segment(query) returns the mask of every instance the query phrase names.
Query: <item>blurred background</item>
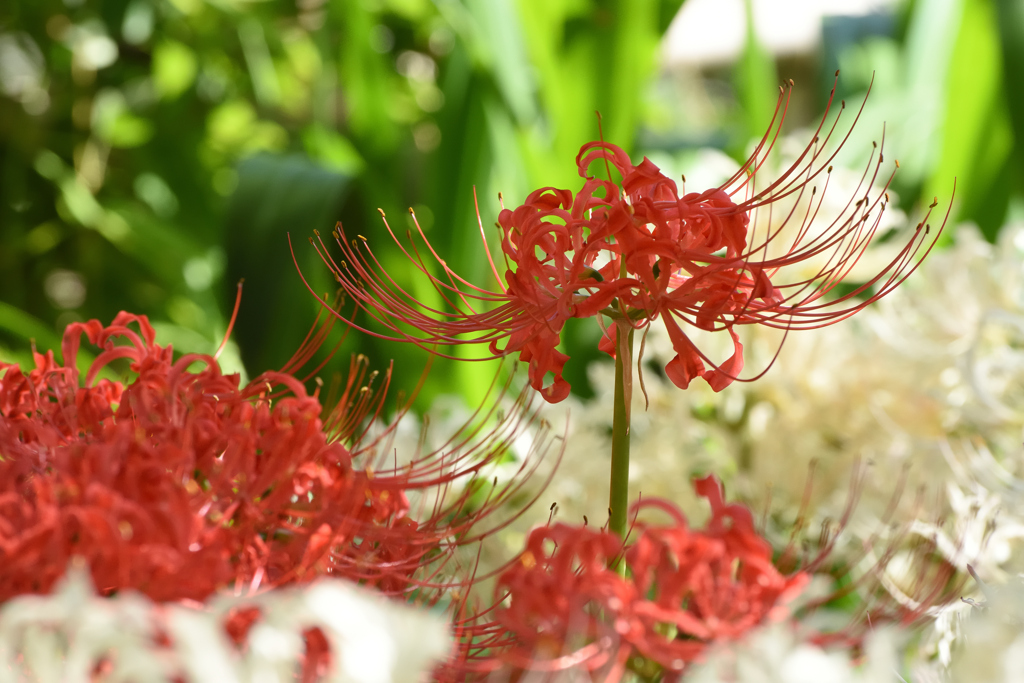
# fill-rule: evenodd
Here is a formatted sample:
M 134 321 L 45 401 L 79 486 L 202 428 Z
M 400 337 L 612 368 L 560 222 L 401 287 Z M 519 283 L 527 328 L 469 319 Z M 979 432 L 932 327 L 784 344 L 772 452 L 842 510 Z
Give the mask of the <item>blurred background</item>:
M 490 286 L 472 198 L 475 186 L 485 227 L 497 218 L 499 190 L 513 207 L 537 186 L 579 187 L 574 161 L 579 145 L 598 137 L 596 109 L 602 113 L 605 138 L 678 174 L 729 157 L 740 160 L 770 122 L 780 83 L 791 78 L 796 84 L 786 130 L 817 124 L 839 67 L 838 96 L 858 103 L 874 77 L 871 95 L 851 147 L 870 146 L 885 126 L 886 150 L 901 161 L 894 188 L 909 215 L 937 195 L 944 207 L 958 178 L 952 225 L 973 221 L 990 241 L 1010 218 L 1024 216 L 1024 2 L 1017 0 L 179 0 L 8 0 L 0 5 L 0 361 L 28 362 L 33 341 L 39 349 L 56 348 L 66 323 L 94 318 L 109 322 L 120 309 L 146 314 L 177 352 L 213 353 L 225 333 L 239 279 L 245 279 L 240 315 L 222 365 L 252 376 L 285 363 L 313 323 L 318 307 L 296 273 L 286 236 L 290 231 L 298 264 L 315 290 L 333 295 L 333 283 L 306 239 L 342 220 L 350 234 L 364 234 L 397 281 L 412 275 L 381 225 L 378 206 L 401 234 L 412 225 L 406 208 L 413 206 L 427 235 L 452 268 L 471 281 Z M 352 352 L 366 353 L 377 368 L 396 360 L 398 387 L 413 388 L 427 360 L 413 348 L 350 333 L 330 367 L 345 367 Z M 420 399 L 454 391 L 478 401 L 495 374 L 493 364 L 436 361 Z M 570 326 L 567 377 L 581 396 L 589 395 L 585 360 L 596 355 L 597 326 Z

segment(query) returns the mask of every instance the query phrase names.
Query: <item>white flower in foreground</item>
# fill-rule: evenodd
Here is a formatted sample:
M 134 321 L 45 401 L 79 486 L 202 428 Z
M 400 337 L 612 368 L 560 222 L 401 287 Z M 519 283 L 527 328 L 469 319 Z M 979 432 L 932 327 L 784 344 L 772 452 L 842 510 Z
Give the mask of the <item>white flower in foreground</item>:
M 1018 576 L 1014 581 L 1002 586 L 982 586 L 986 596 L 985 603 L 972 609 L 961 625 L 961 638 L 954 646 L 952 664 L 950 670 L 953 683 L 1018 683 L 1024 680 L 1024 581 Z
M 335 683 L 415 683 L 451 650 L 448 622 L 443 617 L 391 601 L 343 581 L 323 579 L 304 587 L 280 589 L 249 597 L 224 596 L 213 599 L 208 607 L 196 609 L 179 604 L 158 604 L 129 591 L 108 599 L 94 595 L 86 572 L 73 568 L 52 596 L 21 596 L 0 605 L 0 682 L 72 683 L 101 680 L 164 683 L 182 679 L 202 683 L 272 683 L 295 680 L 305 651 L 304 631 L 318 626 L 331 649 L 332 666 L 324 679 Z M 236 649 L 224 629 L 226 618 L 233 610 L 258 608 L 260 616 L 246 634 L 243 646 Z
M 686 683 L 879 683 L 900 681 L 895 632 L 888 629 L 872 632 L 866 640 L 864 661 L 854 663 L 848 650 L 827 650 L 802 639 L 797 635 L 794 625 L 783 623 L 760 629 L 741 642 L 723 646 L 712 652 L 705 663 L 696 667 L 685 677 Z

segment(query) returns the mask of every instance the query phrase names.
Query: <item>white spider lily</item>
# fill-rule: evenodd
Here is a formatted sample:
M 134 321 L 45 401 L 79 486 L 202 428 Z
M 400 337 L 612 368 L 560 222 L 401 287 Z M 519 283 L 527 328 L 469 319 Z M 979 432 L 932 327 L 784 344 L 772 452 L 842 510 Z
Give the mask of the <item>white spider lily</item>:
M 0 683 L 83 683 L 95 681 L 131 681 L 139 683 L 170 683 L 181 678 L 198 683 L 275 683 L 296 680 L 304 650 L 303 631 L 318 626 L 331 646 L 332 666 L 325 680 L 335 683 L 415 683 L 449 652 L 452 643 L 444 617 L 388 600 L 341 580 L 321 579 L 307 586 L 278 589 L 254 596 L 212 598 L 205 607 L 154 603 L 139 594 L 127 591 L 109 599 L 94 595 L 87 572 L 73 566 L 54 594 L 45 596 L 26 595 L 0 605 Z M 232 609 L 258 607 L 262 616 L 249 631 L 242 647 L 236 649 L 224 629 L 225 618 Z

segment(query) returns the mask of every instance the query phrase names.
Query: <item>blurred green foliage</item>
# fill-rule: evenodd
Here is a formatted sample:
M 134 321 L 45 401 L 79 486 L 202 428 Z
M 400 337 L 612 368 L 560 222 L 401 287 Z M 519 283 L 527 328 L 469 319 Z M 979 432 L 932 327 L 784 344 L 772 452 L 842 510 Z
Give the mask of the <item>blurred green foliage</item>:
M 383 233 L 376 207 L 386 209 L 400 234 L 407 228 L 406 207 L 414 206 L 431 239 L 454 267 L 483 282 L 472 192 L 475 184 L 488 225 L 496 216 L 498 188 L 514 198 L 536 185 L 571 182 L 576 148 L 597 135 L 594 110 L 603 110 L 611 138 L 631 147 L 639 124 L 641 93 L 654 71 L 656 45 L 682 0 L 643 3 L 511 0 L 417 0 L 254 2 L 239 0 L 19 0 L 0 8 L 0 61 L 4 73 L 0 101 L 0 226 L 0 345 L 3 358 L 25 360 L 28 339 L 52 348 L 67 321 L 96 317 L 108 321 L 122 308 L 149 315 L 178 351 L 212 352 L 224 333 L 238 279 L 245 278 L 245 293 L 227 365 L 256 372 L 285 363 L 318 312 L 292 265 L 286 234 L 290 231 L 303 272 L 320 292 L 333 293 L 332 285 L 306 241 L 315 228 L 328 234 L 337 220 L 372 238 Z M 426 361 L 408 348 L 349 334 L 342 352 L 365 351 L 379 367 L 395 356 L 409 389 Z M 486 387 L 495 368 L 456 363 L 449 372 L 433 372 L 426 394 L 461 389 L 469 398 Z M 374 239 L 399 281 L 409 269 L 390 260 L 384 239 Z
M 838 62 L 843 68 L 843 87 L 846 93 L 865 88 L 873 76 L 874 86 L 864 117 L 871 121 L 886 121 L 886 152 L 902 162 L 895 185 L 905 209 L 931 202 L 934 196 L 945 206 L 957 181 L 950 228 L 963 221 L 975 222 L 987 238 L 994 241 L 1000 229 L 1011 218 L 1024 218 L 1024 184 L 1024 30 L 1024 2 L 1017 0 L 917 0 L 904 6 L 899 29 L 893 36 L 870 38 L 838 55 Z M 868 137 L 878 133 L 862 127 L 853 144 L 865 145 Z
M 255 373 L 284 364 L 314 320 L 318 307 L 296 274 L 285 233 L 291 233 L 297 260 L 315 290 L 333 296 L 333 285 L 307 241 L 315 228 L 327 235 L 337 220 L 368 238 L 392 276 L 414 288 L 409 271 L 390 247 L 376 208 L 382 208 L 399 235 L 412 224 L 405 208 L 413 206 L 430 240 L 453 268 L 481 286 L 489 284 L 472 196 L 475 186 L 485 227 L 497 217 L 499 190 L 513 203 L 540 185 L 575 187 L 577 148 L 598 135 L 596 109 L 602 113 L 605 137 L 632 152 L 660 149 L 684 157 L 695 136 L 678 124 L 686 104 L 657 82 L 657 48 L 683 0 L 264 0 L 11 0 L 0 7 L 0 359 L 25 361 L 30 339 L 53 348 L 65 323 L 95 317 L 108 322 L 121 308 L 148 315 L 177 351 L 213 352 L 224 334 L 238 279 L 246 280 L 240 316 L 223 364 Z M 1024 120 L 1024 5 L 1018 0 L 921 0 L 903 7 L 890 34 L 824 44 L 817 88 L 828 92 L 833 61 L 847 72 L 840 86 L 851 97 L 877 73 L 866 120 L 891 122 L 886 140 L 906 168 L 898 180 L 904 208 L 933 193 L 948 198 L 952 176 L 958 176 L 958 216 L 976 221 L 993 238 L 1020 194 Z M 730 75 L 734 104 L 704 138 L 738 155 L 769 119 L 778 77 L 788 77 L 749 30 L 746 51 Z M 353 352 L 365 352 L 379 369 L 395 358 L 401 388 L 412 388 L 427 360 L 413 348 L 350 334 L 339 353 L 339 365 Z M 422 396 L 457 390 L 472 402 L 480 398 L 496 370 L 494 364 L 436 362 Z M 574 351 L 566 375 L 577 390 L 586 391 L 585 360 L 594 356 L 597 330 L 572 325 L 566 342 Z

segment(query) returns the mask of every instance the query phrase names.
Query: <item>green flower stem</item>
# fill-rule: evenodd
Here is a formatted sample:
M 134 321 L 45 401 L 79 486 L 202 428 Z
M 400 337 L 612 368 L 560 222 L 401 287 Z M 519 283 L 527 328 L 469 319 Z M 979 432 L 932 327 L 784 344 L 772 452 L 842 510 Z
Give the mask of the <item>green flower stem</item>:
M 610 518 L 609 529 L 624 539 L 627 527 L 628 487 L 630 440 L 630 407 L 627 403 L 630 399 L 626 391 L 627 378 L 625 374 L 632 366 L 623 359 L 624 354 L 620 351 L 615 354 L 615 381 L 612 438 L 612 449 L 609 509 Z M 629 358 L 632 359 L 633 337 L 633 329 L 628 332 L 627 343 Z M 624 562 L 619 566 L 624 571 Z M 621 327 L 616 332 L 621 335 Z

